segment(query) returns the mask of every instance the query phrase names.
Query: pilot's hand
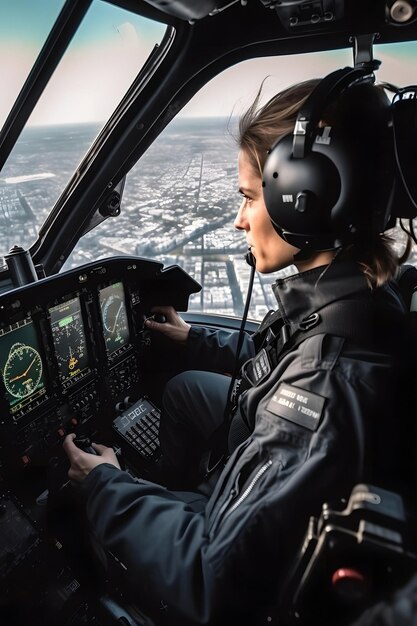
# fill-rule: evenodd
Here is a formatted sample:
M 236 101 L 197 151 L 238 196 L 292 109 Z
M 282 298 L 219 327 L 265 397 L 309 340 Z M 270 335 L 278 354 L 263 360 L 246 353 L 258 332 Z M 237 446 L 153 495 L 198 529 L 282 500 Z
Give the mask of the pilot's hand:
M 121 469 L 116 456 L 112 448 L 107 447 L 103 445 L 92 443 L 92 447 L 96 450 L 97 454 L 92 454 L 85 452 L 74 444 L 75 433 L 68 434 L 63 443 L 63 448 L 69 459 L 71 464 L 68 475 L 71 481 L 81 482 L 95 467 L 101 464 L 106 463 L 114 465 L 116 468 Z
M 145 325 L 152 330 L 158 331 L 162 333 L 170 339 L 178 343 L 182 344 L 186 343 L 191 326 L 183 320 L 172 306 L 156 306 L 152 308 L 152 312 L 164 315 L 167 320 L 163 323 L 155 321 L 155 319 L 148 319 L 145 321 Z

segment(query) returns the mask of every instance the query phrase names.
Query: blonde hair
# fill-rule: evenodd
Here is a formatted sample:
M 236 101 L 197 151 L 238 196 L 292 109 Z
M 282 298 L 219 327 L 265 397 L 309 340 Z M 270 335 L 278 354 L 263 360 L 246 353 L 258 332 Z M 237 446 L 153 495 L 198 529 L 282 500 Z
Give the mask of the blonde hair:
M 239 120 L 239 129 L 238 142 L 240 149 L 245 152 L 255 172 L 261 177 L 266 160 L 269 152 L 276 141 L 286 134 L 293 132 L 298 113 L 303 104 L 321 79 L 312 79 L 291 86 L 275 95 L 264 106 L 259 106 L 263 83 L 252 104 Z M 406 260 L 409 254 L 411 246 L 411 238 L 407 242 L 405 250 L 401 257 L 397 256 L 392 247 L 393 239 L 385 234 L 379 234 L 367 239 L 363 242 L 357 242 L 350 244 L 343 249 L 340 256 L 349 257 L 356 261 L 361 268 L 371 288 L 378 287 L 395 277 L 398 266 Z M 333 107 L 324 113 L 325 119 L 333 118 L 335 111 Z

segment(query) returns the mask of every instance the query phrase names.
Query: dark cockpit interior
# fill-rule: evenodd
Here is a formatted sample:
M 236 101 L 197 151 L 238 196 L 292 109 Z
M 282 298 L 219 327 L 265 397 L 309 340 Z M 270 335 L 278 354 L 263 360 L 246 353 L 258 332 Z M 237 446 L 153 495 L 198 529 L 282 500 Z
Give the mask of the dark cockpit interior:
M 1 364 L 2 378 L 1 463 L 1 542 L 2 609 L 9 624 L 20 624 L 36 610 L 39 623 L 53 623 L 67 613 L 67 601 L 78 588 L 75 571 L 69 569 L 68 557 L 62 558 L 60 539 L 65 517 L 69 515 L 72 489 L 67 476 L 68 466 L 61 444 L 66 434 L 73 432 L 77 435 L 76 443 L 84 450 L 91 450 L 91 440 L 105 441 L 117 451 L 124 467 L 136 475 L 147 476 L 159 453 L 159 409 L 154 396 L 163 379 L 163 372 L 150 355 L 150 332 L 143 326 L 153 304 L 175 303 L 177 308 L 186 310 L 189 295 L 201 289 L 198 284 L 177 266 L 165 269 L 161 263 L 133 257 L 116 257 L 41 280 L 8 292 L 2 296 Z M 86 605 L 85 610 L 79 604 L 84 619 L 94 620 Z M 42 595 L 51 593 L 51 598 L 44 602 Z M 54 517 L 58 527 L 52 531 Z M 55 602 L 61 606 L 56 612 Z
M 146 254 L 104 255 L 69 268 L 64 265 L 83 236 L 108 221 L 116 223 L 123 208 L 125 177 L 174 118 L 203 86 L 224 70 L 249 59 L 280 57 L 351 48 L 352 65 L 372 64 L 376 46 L 417 41 L 417 4 L 415 0 L 178 0 L 110 0 L 105 3 L 162 24 L 164 34 L 105 123 L 46 214 L 31 244 L 22 244 L 13 219 L 4 226 L 15 243 L 5 252 L 0 274 L 0 622 L 8 626 L 35 624 L 74 626 L 91 623 L 99 626 L 155 624 L 125 597 L 123 587 L 110 586 L 96 568 L 84 537 L 84 521 L 77 508 L 78 492 L 67 476 L 69 462 L 61 447 L 67 433 L 75 433 L 78 446 L 90 452 L 92 440 L 113 447 L 123 468 L 133 476 L 151 480 L 159 453 L 158 434 L 162 392 L 166 381 L 185 367 L 182 354 L 144 325 L 146 319 L 154 317 L 153 306 L 172 305 L 191 323 L 230 330 L 239 329 L 241 314 L 189 310 L 190 298 L 200 298 L 202 279 L 175 263 L 167 264 L 153 257 L 151 246 Z M 338 543 L 341 535 L 349 553 L 357 549 L 357 516 L 364 515 L 361 531 L 369 559 L 381 554 L 380 569 L 393 573 L 379 579 L 380 597 L 406 582 L 417 567 L 417 555 L 401 539 L 406 516 L 399 501 L 381 491 L 378 496 L 386 508 L 377 512 L 375 494 L 365 494 L 362 488 L 338 509 L 324 509 L 321 519 L 310 522 L 301 565 L 314 554 L 318 581 L 326 569 L 327 537 Z M 8 158 L 92 2 L 84 0 L 65 1 L 0 130 L 0 170 L 7 164 Z M 355 573 L 343 578 L 339 565 L 333 567 L 343 582 L 334 579 L 323 595 L 338 625 L 348 603 L 353 618 L 371 601 L 364 591 L 366 585 Z M 298 564 L 287 591 L 294 605 L 289 612 L 260 611 L 259 624 L 316 623 L 317 613 L 297 614 L 317 589 Z M 412 129 L 407 164 L 415 160 L 416 131 Z M 246 322 L 246 330 L 253 333 L 260 321 L 253 318 Z M 414 208 L 400 212 L 402 217 L 413 219 Z M 329 597 L 334 587 L 340 603 Z

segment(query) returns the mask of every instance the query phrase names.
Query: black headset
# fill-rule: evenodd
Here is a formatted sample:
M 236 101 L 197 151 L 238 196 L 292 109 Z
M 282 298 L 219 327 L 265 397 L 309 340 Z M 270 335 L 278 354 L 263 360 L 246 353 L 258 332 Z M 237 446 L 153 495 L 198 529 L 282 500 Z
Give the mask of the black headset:
M 391 103 L 384 91 L 374 86 L 375 79 L 373 68 L 366 67 L 348 67 L 333 72 L 320 81 L 299 111 L 293 133 L 283 136 L 272 146 L 263 170 L 263 191 L 265 203 L 274 228 L 289 243 L 305 251 L 319 251 L 333 249 L 384 231 L 396 217 L 415 217 L 417 213 L 417 182 L 413 182 L 415 189 L 407 192 L 403 173 L 407 168 L 401 168 L 399 153 L 403 154 L 403 162 L 411 159 L 396 141 L 394 125 L 396 117 L 404 120 L 400 107 Z M 337 121 L 333 126 L 319 125 L 333 105 Z M 417 100 L 413 101 L 412 113 L 408 113 L 408 121 L 412 115 L 417 135 Z M 405 141 L 407 123 L 398 124 L 397 136 L 402 134 Z M 408 165 L 409 174 L 415 168 Z M 411 180 L 417 181 L 414 172 Z

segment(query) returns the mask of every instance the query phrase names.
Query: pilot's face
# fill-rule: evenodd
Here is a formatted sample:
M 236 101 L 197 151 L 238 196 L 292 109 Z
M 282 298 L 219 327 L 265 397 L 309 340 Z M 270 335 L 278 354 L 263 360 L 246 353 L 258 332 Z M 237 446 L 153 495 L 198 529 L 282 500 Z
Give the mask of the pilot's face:
M 235 228 L 245 231 L 247 243 L 256 259 L 256 268 L 259 272 L 266 273 L 275 271 L 291 265 L 294 261 L 294 256 L 299 250 L 282 239 L 275 230 L 269 217 L 264 201 L 262 189 L 262 181 L 259 173 L 254 170 L 245 151 L 241 150 L 239 154 L 239 191 L 244 196 L 234 223 Z

